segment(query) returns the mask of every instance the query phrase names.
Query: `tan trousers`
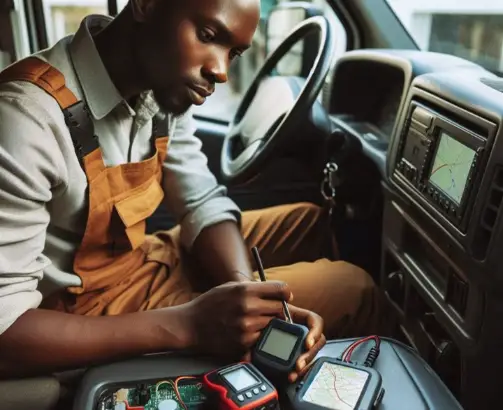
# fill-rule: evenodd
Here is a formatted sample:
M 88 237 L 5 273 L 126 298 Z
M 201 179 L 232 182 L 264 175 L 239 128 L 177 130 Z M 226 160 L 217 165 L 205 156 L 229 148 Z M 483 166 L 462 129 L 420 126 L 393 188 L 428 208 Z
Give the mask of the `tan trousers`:
M 293 305 L 313 311 L 323 317 L 325 325 L 324 332 L 328 339 L 366 335 L 379 332 L 378 322 L 381 297 L 370 276 L 360 268 L 342 261 L 332 261 L 321 258 L 328 227 L 320 208 L 307 202 L 242 213 L 242 232 L 248 248 L 258 246 L 268 280 L 281 280 L 289 284 L 294 296 Z M 110 315 L 161 308 L 183 304 L 200 295 L 204 276 L 203 270 L 181 250 L 179 238 L 179 227 L 149 237 L 145 245 L 145 259 L 140 268 L 128 275 L 109 279 L 109 284 L 97 290 L 90 290 L 78 296 L 65 292 L 50 298 L 43 303 L 43 307 L 84 315 Z
M 316 312 L 323 317 L 325 325 L 325 334 L 328 339 L 366 335 L 378 332 L 378 322 L 381 297 L 372 279 L 365 271 L 354 265 L 341 261 L 332 261 L 322 258 L 322 250 L 326 244 L 328 226 L 320 208 L 310 203 L 298 203 L 259 210 L 242 212 L 242 231 L 247 247 L 258 246 L 268 280 L 280 280 L 289 284 L 294 296 L 293 305 Z M 176 266 L 171 266 L 172 279 L 177 278 L 182 282 L 171 294 L 159 301 L 155 307 L 170 306 L 186 302 L 200 293 L 189 294 L 188 289 L 192 287 L 186 281 L 194 281 L 196 267 L 185 258 L 181 258 Z M 173 243 L 178 245 L 179 227 L 168 232 Z

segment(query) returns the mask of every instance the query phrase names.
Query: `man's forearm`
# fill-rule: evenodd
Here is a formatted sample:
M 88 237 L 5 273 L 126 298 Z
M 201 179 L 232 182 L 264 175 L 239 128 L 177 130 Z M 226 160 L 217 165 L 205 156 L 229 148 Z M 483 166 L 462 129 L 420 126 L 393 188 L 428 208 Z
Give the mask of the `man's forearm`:
M 193 246 L 192 251 L 206 274 L 210 275 L 214 282 L 218 284 L 234 281 L 252 280 L 252 270 L 249 259 L 250 251 L 246 247 L 241 233 L 236 223 L 232 221 L 226 221 L 206 228 L 199 234 Z
M 148 353 L 152 353 L 189 347 L 183 331 L 183 324 L 176 306 L 175 308 L 113 316 L 88 317 L 45 310 L 31 310 L 22 315 L 0 338 L 0 378 L 6 378 L 49 373 L 62 370 L 83 367 L 109 360 L 115 360 Z

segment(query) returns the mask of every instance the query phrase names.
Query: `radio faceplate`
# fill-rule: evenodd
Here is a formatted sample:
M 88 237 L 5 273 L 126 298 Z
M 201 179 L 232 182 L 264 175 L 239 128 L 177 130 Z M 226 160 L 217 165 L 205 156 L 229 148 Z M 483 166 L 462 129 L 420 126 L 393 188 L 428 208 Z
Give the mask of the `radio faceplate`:
M 477 175 L 480 169 L 486 142 L 485 138 L 454 122 L 418 102 L 412 102 L 409 112 L 408 120 L 404 129 L 399 149 L 398 159 L 395 165 L 395 174 L 398 180 L 416 195 L 431 205 L 462 232 L 466 232 L 468 220 L 467 210 L 475 193 L 474 184 Z

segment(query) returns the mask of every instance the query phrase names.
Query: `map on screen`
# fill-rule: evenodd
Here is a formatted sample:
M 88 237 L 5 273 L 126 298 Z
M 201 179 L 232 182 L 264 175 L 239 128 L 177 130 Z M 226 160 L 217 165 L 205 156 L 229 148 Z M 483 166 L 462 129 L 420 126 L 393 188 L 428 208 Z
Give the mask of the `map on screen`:
M 459 205 L 466 187 L 467 181 L 476 152 L 445 133 L 441 133 L 440 141 L 434 161 L 430 175 L 430 182 Z
M 324 363 L 319 370 L 302 399 L 308 403 L 315 404 L 327 409 L 338 410 L 351 410 L 355 409 L 367 381 L 369 374 L 365 371 L 352 368 L 331 363 Z

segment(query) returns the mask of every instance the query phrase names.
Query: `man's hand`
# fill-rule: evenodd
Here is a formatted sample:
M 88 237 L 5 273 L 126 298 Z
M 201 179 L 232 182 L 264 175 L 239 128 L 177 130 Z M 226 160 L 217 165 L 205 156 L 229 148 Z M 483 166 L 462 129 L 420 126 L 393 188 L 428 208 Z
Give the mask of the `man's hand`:
M 185 321 L 189 330 L 189 346 L 203 352 L 235 359 L 242 357 L 257 341 L 261 332 L 268 324 L 273 317 L 281 317 L 283 311 L 282 300 L 287 301 L 291 299 L 291 291 L 285 283 L 276 281 L 260 282 L 229 282 L 214 288 L 183 306 Z M 319 331 L 315 329 L 314 333 L 310 332 L 310 337 L 317 340 Z M 295 313 L 300 320 L 305 321 L 302 311 Z
M 326 339 L 323 333 L 323 320 L 320 316 L 313 312 L 293 306 L 289 305 L 289 309 L 294 323 L 305 325 L 310 330 L 306 338 L 306 347 L 307 351 L 298 358 L 295 371 L 288 375 L 289 381 L 293 383 L 300 377 L 304 375 L 308 371 L 313 360 L 326 343 Z M 244 361 L 251 361 L 251 351 L 248 351 L 243 358 Z M 284 319 L 283 313 L 280 318 Z
M 313 312 L 293 306 L 288 306 L 294 323 L 305 325 L 310 330 L 306 338 L 306 347 L 307 351 L 298 358 L 296 365 L 296 371 L 289 375 L 289 381 L 293 383 L 296 381 L 299 376 L 303 376 L 307 371 L 312 361 L 324 346 L 326 342 L 326 339 L 323 333 L 323 320 L 320 316 Z

